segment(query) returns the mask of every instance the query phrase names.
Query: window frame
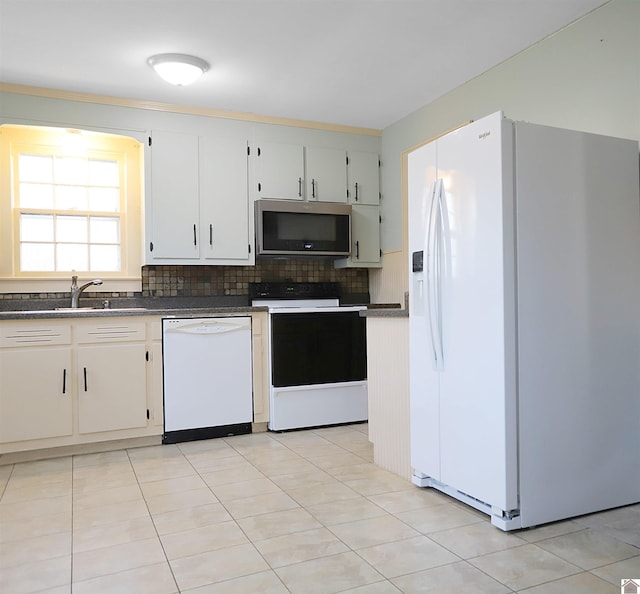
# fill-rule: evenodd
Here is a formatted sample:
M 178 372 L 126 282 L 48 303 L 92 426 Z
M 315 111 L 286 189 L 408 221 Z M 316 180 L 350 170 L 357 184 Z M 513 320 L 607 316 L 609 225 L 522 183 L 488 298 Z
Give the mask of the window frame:
M 77 274 L 82 278 L 102 278 L 105 282 L 101 290 L 109 292 L 140 291 L 142 282 L 142 251 L 143 239 L 142 214 L 144 145 L 135 138 L 118 134 L 45 126 L 32 126 L 5 124 L 0 126 L 0 292 L 50 292 L 67 291 L 72 274 Z M 91 271 L 68 272 L 64 271 L 33 272 L 20 270 L 20 245 L 19 228 L 21 211 L 15 200 L 16 195 L 18 158 L 19 153 L 71 156 L 75 152 L 61 148 L 61 139 L 69 138 L 68 134 L 81 135 L 86 145 L 86 156 L 93 158 L 111 158 L 116 156 L 120 166 L 120 212 L 116 213 L 120 220 L 120 271 L 115 272 Z M 87 211 L 65 211 L 76 214 L 87 214 Z M 53 209 L 52 213 L 66 212 Z

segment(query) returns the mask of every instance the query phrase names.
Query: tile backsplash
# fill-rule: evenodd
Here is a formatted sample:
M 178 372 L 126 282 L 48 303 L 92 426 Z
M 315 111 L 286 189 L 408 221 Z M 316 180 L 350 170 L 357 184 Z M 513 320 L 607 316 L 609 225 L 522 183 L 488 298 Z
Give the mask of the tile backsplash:
M 142 293 L 109 293 L 108 297 L 234 297 L 248 295 L 248 284 L 254 282 L 277 281 L 306 282 L 338 282 L 343 296 L 356 296 L 359 301 L 368 300 L 369 290 L 369 278 L 367 269 L 334 269 L 332 260 L 320 258 L 293 259 L 268 259 L 258 260 L 255 266 L 202 266 L 172 265 L 168 266 L 152 265 L 142 267 Z M 18 294 L 14 293 L 0 294 L 0 300 L 64 299 L 68 297 L 69 292 L 51 293 L 40 293 Z M 104 297 L 104 293 L 86 291 L 84 299 Z
M 321 259 L 266 259 L 257 261 L 256 266 L 144 266 L 142 270 L 142 295 L 147 297 L 190 296 L 233 296 L 248 295 L 248 283 L 271 281 L 311 282 L 339 282 L 343 294 L 368 294 L 369 282 L 367 269 L 334 269 L 332 261 Z

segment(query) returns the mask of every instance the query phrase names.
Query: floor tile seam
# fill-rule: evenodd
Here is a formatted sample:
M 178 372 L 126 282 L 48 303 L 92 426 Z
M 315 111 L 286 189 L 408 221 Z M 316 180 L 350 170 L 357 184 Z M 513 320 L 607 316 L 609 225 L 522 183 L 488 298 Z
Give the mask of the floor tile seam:
M 471 565 L 476 569 L 480 571 L 495 581 L 499 583 L 505 587 L 510 589 L 510 591 L 518 593 L 522 592 L 526 592 L 530 589 L 539 587 L 559 582 L 567 578 L 589 573 L 588 571 L 578 568 L 578 572 L 573 572 L 563 576 L 552 579 L 546 579 L 540 582 L 532 584 L 518 590 L 513 589 L 499 580 L 495 577 L 485 573 L 484 571 L 474 565 Z
M 345 524 L 338 524 L 340 525 L 325 526 L 335 537 L 348 547 L 350 551 L 357 553 L 366 549 L 409 540 L 417 538 L 421 536 L 426 538 L 434 544 L 438 545 L 426 536 L 420 533 L 408 537 L 406 536 L 400 537 L 379 543 L 365 546 L 357 548 L 353 548 L 331 529 L 338 526 L 342 526 Z M 458 559 L 462 560 L 457 554 L 447 550 L 448 551 L 455 555 Z M 370 519 L 377 519 L 381 517 L 380 515 L 379 517 Z
M 226 502 L 222 501 L 215 493 L 210 485 L 209 486 L 194 466 L 189 461 L 196 473 L 205 484 L 217 501 L 222 507 L 229 517 L 230 519 L 241 532 L 247 541 L 260 556 L 268 566 L 272 569 L 271 566 L 257 548 L 247 532 L 242 527 L 238 521 L 233 515 L 229 507 L 228 506 L 233 500 Z M 269 479 L 246 458 L 242 453 L 238 452 L 247 462 L 265 478 Z M 163 543 L 159 534 L 158 534 L 164 554 L 170 566 L 171 566 L 171 562 L 168 557 Z M 176 576 L 173 572 L 173 568 L 171 568 L 172 574 L 177 585 L 178 584 Z M 154 526 L 156 530 L 156 533 L 158 533 L 157 528 L 154 520 Z M 230 547 L 222 547 L 226 549 Z M 152 520 L 153 522 L 153 515 Z
M 336 501 L 332 502 L 324 502 L 317 504 L 313 504 L 310 506 L 303 506 L 303 510 L 304 508 L 315 520 L 319 522 L 324 526 L 328 528 L 331 526 L 340 526 L 344 524 L 359 520 L 347 520 L 335 523 L 329 525 L 324 522 L 311 511 L 308 507 L 312 507 L 316 505 L 322 505 L 325 503 L 336 503 Z M 374 502 L 370 501 L 366 496 L 360 495 L 358 496 L 361 497 L 374 505 L 380 509 L 384 513 L 378 516 L 373 516 L 370 518 L 362 518 L 365 519 L 372 519 L 382 517 L 385 515 L 392 515 L 392 514 Z
M 534 547 L 545 554 L 550 554 L 558 560 L 569 565 L 577 571 L 569 575 L 574 575 L 578 573 L 589 571 L 588 570 L 558 555 L 539 546 L 535 543 L 530 543 L 524 540 L 523 543 L 518 545 L 474 556 L 465 558 L 465 560 L 472 564 L 476 560 L 485 557 L 519 549 L 525 547 Z
M 355 551 L 347 546 L 348 550 L 341 552 L 317 557 L 294 562 L 290 564 L 273 567 L 269 566 L 277 575 L 277 571 L 281 569 L 294 567 L 312 561 L 316 561 L 319 559 L 328 559 L 332 557 L 353 553 L 362 561 L 365 563 L 379 575 L 381 579 L 377 581 L 388 581 L 388 579 L 378 570 L 365 559 L 364 559 Z M 353 586 L 341 592 L 352 590 Z M 342 591 L 336 591 L 331 594 L 338 594 Z
M 621 544 L 632 547 L 636 549 L 635 553 L 627 557 L 626 556 L 613 562 L 615 563 L 640 556 L 640 547 L 626 542 L 615 537 L 599 529 L 589 527 L 585 527 L 584 529 L 569 533 L 565 535 L 560 535 L 541 540 L 531 544 L 539 545 L 545 542 L 566 536 L 571 536 L 586 531 L 590 531 L 597 535 L 605 535 L 616 540 Z M 590 571 L 602 568 L 612 564 L 610 561 L 603 564 L 590 567 L 582 567 L 575 562 L 563 557 L 560 553 L 546 549 L 542 546 L 538 546 L 543 550 L 554 555 L 571 564 L 579 567 L 584 571 Z
M 456 552 L 449 547 L 433 538 L 428 534 L 422 534 L 438 546 L 443 548 L 449 552 L 455 555 L 461 559 L 466 561 L 470 561 L 477 558 L 496 553 L 500 553 L 505 551 L 514 549 L 522 547 L 534 543 L 530 543 L 521 539 L 521 544 L 517 544 L 513 546 L 510 546 L 496 550 L 493 550 L 489 552 L 471 556 L 472 557 L 464 557 L 459 553 Z M 453 529 L 446 529 L 438 532 L 445 532 Z M 500 529 L 494 528 L 498 531 Z M 459 543 L 459 540 L 455 541 Z M 436 533 L 430 533 L 433 534 L 438 534 Z
M 105 578 L 109 576 L 113 576 L 142 568 L 160 564 L 164 562 L 153 561 L 153 562 L 146 561 L 142 563 L 133 567 L 129 567 L 125 569 L 122 569 L 114 571 L 110 571 L 107 573 L 96 575 L 92 575 L 91 577 L 78 580 L 73 580 L 70 582 L 72 586 L 79 583 L 90 580 L 100 578 Z M 104 548 L 110 548 L 109 546 Z M 73 576 L 73 570 L 71 574 Z M 130 544 L 128 543 L 122 543 L 125 544 Z M 115 546 L 120 546 L 118 545 L 112 545 Z M 165 558 L 165 562 L 167 562 Z M 164 548 L 163 551 L 164 554 Z
M 154 517 L 149 508 L 149 505 L 145 497 L 140 483 L 132 461 L 128 450 L 126 450 L 129 459 L 133 469 L 134 474 L 136 477 L 138 487 L 143 496 L 143 500 L 149 516 L 151 520 L 156 537 L 157 538 L 165 558 L 165 561 L 171 574 L 176 590 L 179 594 L 180 591 L 177 580 L 160 536 Z
M 336 444 L 322 435 L 319 434 L 312 429 L 310 431 L 315 435 L 326 441 L 328 445 L 334 445 L 341 448 L 343 450 L 345 450 L 345 453 L 351 453 L 346 451 L 343 447 L 338 444 Z M 284 442 L 278 442 L 289 450 L 295 453 L 307 461 L 309 457 L 302 454 L 290 447 L 289 446 L 286 441 Z
M 431 567 L 427 570 L 419 570 L 415 572 L 411 572 L 397 576 L 386 578 L 393 583 L 397 587 L 393 580 L 430 570 L 444 567 L 455 564 L 462 563 L 466 565 L 467 567 L 479 572 L 491 580 L 507 589 L 509 594 L 516 594 L 520 591 L 514 589 L 477 567 L 470 563 L 465 559 L 460 558 L 457 560 Z

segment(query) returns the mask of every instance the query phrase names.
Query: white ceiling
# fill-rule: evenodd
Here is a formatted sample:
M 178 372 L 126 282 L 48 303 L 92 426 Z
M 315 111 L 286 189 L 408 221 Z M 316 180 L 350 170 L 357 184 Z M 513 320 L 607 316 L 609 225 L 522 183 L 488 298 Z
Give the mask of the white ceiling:
M 602 0 L 0 0 L 0 82 L 298 119 L 378 129 L 383 128 L 606 3 Z M 150 55 L 167 52 L 186 53 L 201 57 L 211 63 L 211 71 L 190 87 L 172 87 L 160 79 L 145 62 Z

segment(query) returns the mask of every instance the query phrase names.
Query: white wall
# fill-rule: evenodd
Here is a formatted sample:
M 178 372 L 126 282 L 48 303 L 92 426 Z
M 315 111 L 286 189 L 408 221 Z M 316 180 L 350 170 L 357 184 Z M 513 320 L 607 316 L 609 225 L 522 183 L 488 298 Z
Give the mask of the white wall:
M 401 154 L 407 149 L 464 122 L 501 110 L 511 119 L 528 121 L 541 124 L 640 140 L 640 0 L 614 0 L 570 26 L 420 109 L 385 129 L 382 138 L 382 217 L 382 247 L 384 251 L 402 249 Z M 425 60 L 437 59 L 437 56 L 423 56 Z

